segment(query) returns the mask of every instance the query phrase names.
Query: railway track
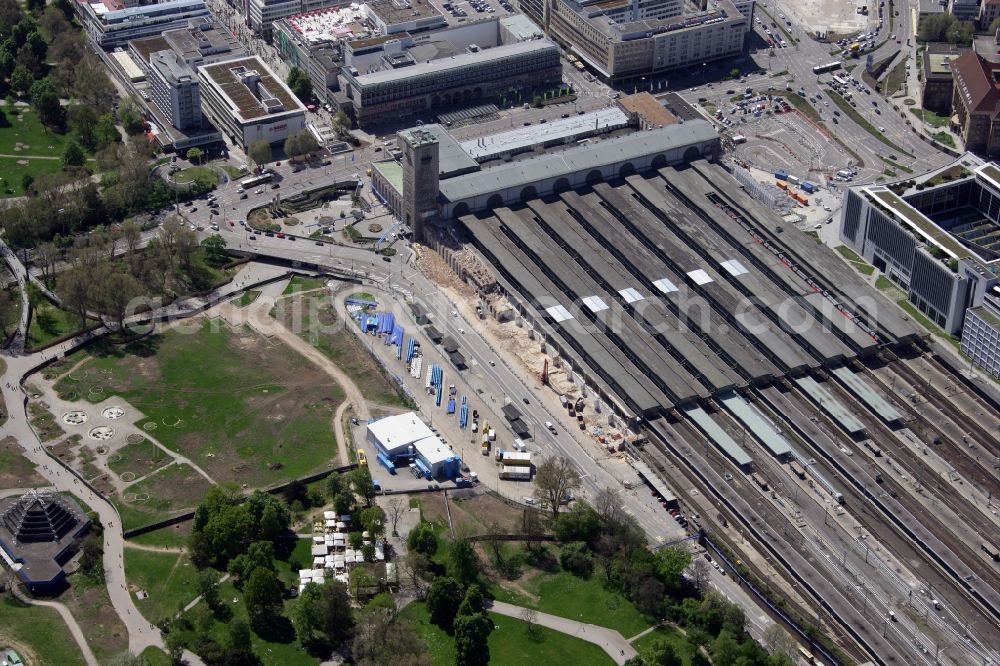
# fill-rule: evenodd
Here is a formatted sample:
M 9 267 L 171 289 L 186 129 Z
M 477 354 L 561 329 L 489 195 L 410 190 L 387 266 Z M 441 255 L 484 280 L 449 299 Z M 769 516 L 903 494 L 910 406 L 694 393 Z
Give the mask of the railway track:
M 942 571 L 933 555 L 927 552 L 927 540 L 940 544 L 894 496 L 906 495 L 901 486 L 891 479 L 879 485 L 865 464 L 860 464 L 855 455 L 846 453 L 856 444 L 832 424 L 810 416 L 814 411 L 806 398 L 793 391 L 781 392 L 776 386 L 757 390 L 774 414 L 781 414 L 800 440 L 820 457 L 830 463 L 836 486 L 843 494 L 854 519 L 910 569 L 926 585 L 916 588 L 900 579 L 896 571 L 891 572 L 900 582 L 899 608 L 908 608 L 916 613 L 917 618 L 936 618 L 938 630 L 950 636 L 952 644 L 968 650 L 971 661 L 959 659 L 956 663 L 981 663 L 983 657 L 1000 660 L 1000 654 L 992 654 L 972 637 L 967 639 L 967 629 L 973 627 L 990 632 L 993 621 L 966 592 L 966 582 Z M 934 595 L 946 600 L 946 607 L 939 611 L 933 604 Z M 988 640 L 987 645 L 997 644 Z
M 763 500 L 751 503 L 750 494 L 726 481 L 722 470 L 735 469 L 714 452 L 714 446 L 704 440 L 694 428 L 685 423 L 673 424 L 670 429 L 656 421 L 648 426 L 651 435 L 650 440 L 667 461 L 678 461 L 676 468 L 683 474 L 684 482 L 676 487 L 688 487 L 692 484 L 701 492 L 725 510 L 736 524 L 759 545 L 761 551 L 780 564 L 791 578 L 825 610 L 864 653 L 863 659 L 871 659 L 879 664 L 888 665 L 920 663 L 909 649 L 901 654 L 896 642 L 880 635 L 886 627 L 878 626 L 855 605 L 862 603 L 855 599 L 853 603 L 840 589 L 830 583 L 830 574 L 815 568 L 813 555 L 801 542 L 801 536 L 786 537 L 789 522 L 778 510 Z M 718 459 L 711 461 L 701 456 L 703 452 Z M 732 479 L 745 479 L 741 472 Z

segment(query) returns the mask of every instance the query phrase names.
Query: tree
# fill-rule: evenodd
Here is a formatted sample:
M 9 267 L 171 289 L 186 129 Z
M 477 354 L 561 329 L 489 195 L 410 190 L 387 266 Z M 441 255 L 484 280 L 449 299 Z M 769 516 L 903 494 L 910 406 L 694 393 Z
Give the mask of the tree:
M 315 138 L 309 130 L 303 130 L 290 135 L 286 140 L 284 146 L 285 152 L 288 157 L 292 158 L 311 153 L 318 149 L 318 144 Z
M 373 537 L 384 533 L 386 518 L 384 510 L 376 504 L 360 511 L 359 514 L 359 521 L 364 529 L 370 533 Z
M 197 161 L 200 166 L 201 161 L 204 156 L 204 152 L 200 149 L 196 147 L 188 149 L 186 153 L 186 157 L 189 161 L 193 162 Z
M 425 580 L 429 577 L 430 565 L 430 559 L 422 553 L 415 551 L 410 551 L 402 558 L 401 565 L 401 575 L 406 577 L 418 598 L 422 596 L 423 591 L 425 584 Z
M 766 627 L 761 638 L 762 647 L 773 654 L 783 654 L 790 657 L 794 656 L 797 644 L 794 638 L 778 622 L 773 622 Z
M 214 234 L 202 241 L 201 245 L 205 253 L 205 259 L 211 266 L 220 266 L 228 262 L 229 258 L 226 252 L 226 241 L 218 234 Z
M 656 565 L 656 571 L 660 580 L 669 587 L 675 589 L 679 586 L 682 573 L 691 563 L 691 553 L 678 547 L 659 548 L 655 553 Z
M 292 612 L 292 619 L 297 635 L 307 649 L 327 655 L 350 635 L 354 625 L 352 609 L 346 586 L 338 582 L 331 582 L 321 586 L 314 583 L 307 584 Z
M 387 516 L 392 526 L 392 536 L 398 536 L 397 528 L 399 520 L 406 511 L 408 511 L 408 507 L 405 501 L 397 496 L 387 503 Z
M 352 482 L 355 492 L 362 497 L 367 507 L 372 506 L 374 499 L 376 495 L 369 468 L 366 466 L 360 466 L 350 472 Z
M 695 589 L 703 592 L 709 579 L 710 570 L 708 564 L 703 558 L 695 558 L 689 568 Z
M 426 599 L 427 608 L 429 612 L 431 622 L 449 633 L 453 630 L 455 619 L 463 599 L 462 589 L 458 582 L 453 578 L 446 576 L 441 576 L 434 579 L 428 592 Z
M 99 149 L 119 141 L 121 137 L 115 124 L 115 120 L 113 114 L 106 113 L 99 116 L 93 130 L 95 148 Z
M 455 621 L 456 666 L 486 666 L 490 660 L 488 638 L 494 627 L 492 622 L 485 613 L 479 613 L 469 616 L 460 616 Z
M 307 73 L 298 67 L 292 66 L 289 71 L 286 82 L 291 90 L 301 101 L 306 102 L 312 99 L 312 83 Z
M 459 538 L 453 543 L 448 555 L 448 565 L 449 573 L 463 585 L 470 584 L 477 579 L 479 571 L 479 561 L 471 542 L 464 538 Z
M 238 555 L 229 562 L 227 571 L 237 579 L 235 583 L 239 586 L 246 582 L 252 572 L 258 568 L 275 568 L 273 563 L 275 555 L 274 544 L 269 541 L 258 541 L 251 544 L 245 553 Z
M 103 547 L 100 539 L 94 534 L 90 534 L 82 541 L 81 546 L 80 569 L 87 575 L 103 578 Z
M 664 639 L 657 639 L 643 655 L 644 663 L 650 666 L 681 666 L 682 660 L 677 654 L 672 644 Z
M 583 578 L 588 578 L 591 574 L 593 570 L 593 562 L 586 545 L 582 543 L 570 543 L 563 546 L 560 552 L 560 564 L 562 568 L 576 576 Z
M 98 117 L 96 113 L 89 107 L 81 105 L 77 105 L 70 108 L 68 115 L 68 122 L 69 128 L 75 136 L 77 142 L 84 148 L 88 150 L 93 150 L 97 147 L 95 131 Z
M 1000 16 L 991 22 L 988 28 L 987 32 L 991 34 L 996 34 L 997 30 L 1000 30 Z
M 112 317 L 119 331 L 125 330 L 125 320 L 133 311 L 136 304 L 136 300 L 142 293 L 141 284 L 130 274 L 121 272 L 113 268 L 105 273 L 99 284 L 97 304 L 102 314 Z
M 560 456 L 547 458 L 537 469 L 535 477 L 535 495 L 540 499 L 547 502 L 554 518 L 559 515 L 562 500 L 570 493 L 579 489 L 581 482 L 581 478 L 572 461 L 568 458 Z
M 41 122 L 49 127 L 61 127 L 65 119 L 65 113 L 61 105 L 59 94 L 53 81 L 49 77 L 32 83 L 30 91 L 30 102 L 32 107 L 38 115 Z
M 395 610 L 375 603 L 375 599 L 359 611 L 354 639 L 352 643 L 352 656 L 356 666 L 429 666 L 430 662 L 425 652 L 425 647 L 409 622 L 397 621 Z
M 713 659 L 713 663 L 719 666 L 727 666 L 734 664 L 739 654 L 739 644 L 730 631 L 726 630 L 722 630 L 712 643 L 710 651 Z
M 220 600 L 219 589 L 219 578 L 216 572 L 211 569 L 203 569 L 198 574 L 198 578 L 197 582 L 199 594 L 205 602 L 208 607 L 214 611 L 219 605 Z
M 64 167 L 81 167 L 85 162 L 85 156 L 83 150 L 76 141 L 71 139 L 67 144 L 63 152 L 62 161 Z
M 142 133 L 144 129 L 142 117 L 138 104 L 134 97 L 128 96 L 121 101 L 118 110 L 118 116 L 124 130 L 130 136 Z
M 407 544 L 409 549 L 423 554 L 429 556 L 433 556 L 436 552 L 438 544 L 437 539 L 432 524 L 426 521 L 421 521 L 411 530 L 407 537 Z
M 600 533 L 601 525 L 600 516 L 590 505 L 582 501 L 578 501 L 571 509 L 560 514 L 553 522 L 553 533 L 560 542 L 569 542 L 578 541 L 593 542 Z
M 261 633 L 269 623 L 279 616 L 282 608 L 282 594 L 279 582 L 275 573 L 270 569 L 258 567 L 251 574 L 245 586 L 244 593 L 245 602 L 251 625 L 257 633 Z
M 61 254 L 58 248 L 51 242 L 40 243 L 33 253 L 33 262 L 40 269 L 42 281 L 51 287 L 55 277 L 55 268 Z
M 364 561 L 370 563 L 375 561 L 376 557 L 376 549 L 373 543 L 367 543 L 362 546 L 361 550 L 363 557 Z
M 108 112 L 111 108 L 112 101 L 116 96 L 115 89 L 108 77 L 104 66 L 97 58 L 85 51 L 83 56 L 75 67 L 73 74 L 73 94 L 84 104 L 99 114 Z
M 343 110 L 339 110 L 334 116 L 333 121 L 338 130 L 342 132 L 346 132 L 352 130 L 352 122 L 350 117 Z
M 461 603 L 457 611 L 457 616 L 466 616 L 475 614 L 485 612 L 486 598 L 482 588 L 478 585 L 474 584 L 469 586 Z
M 258 167 L 262 167 L 267 163 L 272 161 L 272 151 L 270 143 L 265 140 L 260 140 L 252 143 L 248 146 L 247 153 L 248 158 Z
M 527 607 L 523 607 L 520 613 L 520 618 L 527 626 L 527 630 L 528 634 L 533 636 L 536 630 L 537 614 L 537 610 Z
M 34 81 L 34 77 L 29 69 L 23 65 L 19 65 L 15 66 L 10 76 L 10 88 L 21 97 L 26 96 L 31 88 Z

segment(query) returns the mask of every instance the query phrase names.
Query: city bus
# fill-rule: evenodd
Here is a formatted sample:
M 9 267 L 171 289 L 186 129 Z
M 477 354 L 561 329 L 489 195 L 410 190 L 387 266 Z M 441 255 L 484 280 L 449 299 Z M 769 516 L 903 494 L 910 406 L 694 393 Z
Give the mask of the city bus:
M 264 170 L 260 175 L 245 179 L 240 184 L 246 190 L 271 181 L 273 177 L 273 173 Z
M 835 61 L 824 65 L 820 65 L 813 67 L 814 74 L 820 74 L 840 69 L 842 66 L 842 61 Z

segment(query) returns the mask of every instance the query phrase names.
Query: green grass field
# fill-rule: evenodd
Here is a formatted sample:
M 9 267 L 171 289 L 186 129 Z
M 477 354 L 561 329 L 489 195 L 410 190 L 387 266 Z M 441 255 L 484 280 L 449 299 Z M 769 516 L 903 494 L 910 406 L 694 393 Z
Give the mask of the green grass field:
M 950 122 L 950 116 L 933 112 L 918 108 L 912 108 L 908 111 L 925 123 L 934 127 L 946 127 Z
M 67 140 L 66 135 L 58 134 L 46 128 L 39 120 L 35 112 L 27 108 L 19 107 L 18 113 L 13 114 L 4 107 L 3 111 L 4 121 L 0 121 L 0 154 L 17 155 L 33 155 L 61 157 Z
M 371 401 L 379 404 L 406 407 L 409 403 L 376 364 L 355 334 L 338 325 L 338 318 L 329 302 L 329 297 L 322 291 L 293 298 L 281 299 L 274 313 L 284 324 L 337 364 L 342 370 L 354 379 L 362 393 Z M 355 326 L 352 321 L 347 326 Z
M 259 296 L 261 292 L 258 290 L 249 290 L 244 292 L 237 298 L 231 302 L 238 307 L 245 307 L 253 303 Z
M 642 615 L 631 602 L 620 593 L 604 588 L 601 577 L 596 573 L 589 579 L 582 579 L 562 571 L 555 574 L 543 573 L 520 582 L 522 587 L 539 598 L 538 603 L 528 602 L 520 595 L 505 598 L 505 590 L 494 590 L 499 600 L 530 606 L 539 611 L 617 630 L 627 639 L 648 628 L 653 622 Z
M 496 627 L 489 637 L 490 663 L 504 665 L 536 663 L 541 664 L 572 664 L 576 666 L 602 666 L 613 663 L 609 656 L 599 647 L 585 641 L 536 625 L 533 631 L 529 633 L 527 625 L 521 620 L 491 613 L 488 615 Z M 450 666 L 455 663 L 455 649 L 454 638 L 430 622 L 429 615 L 424 602 L 413 602 L 401 611 L 401 618 L 410 623 L 425 643 L 434 666 Z
M 148 337 L 124 348 L 89 348 L 94 358 L 55 384 L 59 394 L 70 399 L 97 402 L 110 395 L 120 395 L 149 417 L 138 424 L 165 446 L 191 458 L 217 482 L 230 480 L 256 487 L 300 476 L 328 465 L 337 458 L 331 419 L 343 396 L 338 385 L 298 354 L 245 328 L 233 332 L 218 321 L 191 321 L 182 329 Z M 83 359 L 83 351 L 70 360 Z
M 209 183 L 213 185 L 217 185 L 219 181 L 219 176 L 214 169 L 208 167 L 198 166 L 194 166 L 180 170 L 172 175 L 174 182 L 181 183 L 189 183 L 197 181 L 201 181 Z
M 132 480 L 141 477 L 170 462 L 173 458 L 147 440 L 132 444 L 128 444 L 110 457 L 108 467 L 115 473 L 120 475 L 127 472 L 131 472 L 136 476 Z
M 906 77 L 906 64 L 909 58 L 905 58 L 895 65 L 885 78 L 884 87 L 885 93 L 888 97 L 903 87 Z
M 312 278 L 297 276 L 293 276 L 289 281 L 282 294 L 287 295 L 299 292 L 323 288 L 326 284 L 328 280 L 324 278 Z
M 171 658 L 163 650 L 151 646 L 144 650 L 140 655 L 146 662 L 147 666 L 171 666 Z
M 651 647 L 657 641 L 663 639 L 670 643 L 674 648 L 676 653 L 681 659 L 684 666 L 690 666 L 692 655 L 692 651 L 690 645 L 681 632 L 673 628 L 659 628 L 632 643 L 633 646 L 640 654 Z
M 82 329 L 79 318 L 75 315 L 58 307 L 46 300 L 40 300 L 36 306 L 32 308 L 31 317 L 29 323 L 27 339 L 28 347 L 33 348 L 38 347 L 56 338 Z
M 24 157 L 0 157 L 0 194 L 0 198 L 21 196 L 25 193 L 22 186 L 24 174 L 30 174 L 34 179 L 42 174 L 56 172 L 62 170 L 62 164 L 60 160 L 50 159 L 39 159 L 26 156 Z M 27 160 L 27 164 L 18 163 Z M 1 135 L 4 130 L 0 130 Z
M 118 509 L 122 519 L 123 528 L 127 530 L 146 525 L 164 519 L 188 509 L 194 508 L 210 487 L 209 482 L 201 475 L 187 464 L 173 464 L 126 488 L 123 496 L 109 495 L 112 501 Z
M 132 588 L 134 603 L 144 617 L 154 624 L 177 613 L 181 607 L 194 599 L 197 595 L 197 570 L 185 554 L 177 554 L 146 551 L 125 547 L 124 552 L 126 579 Z M 150 596 L 146 599 L 134 598 L 134 593 L 139 590 L 145 590 Z
M 73 639 L 68 628 L 54 609 L 27 605 L 5 594 L 0 601 L 0 644 L 15 647 L 26 664 L 56 664 L 68 666 L 84 665 L 85 662 L 76 643 Z

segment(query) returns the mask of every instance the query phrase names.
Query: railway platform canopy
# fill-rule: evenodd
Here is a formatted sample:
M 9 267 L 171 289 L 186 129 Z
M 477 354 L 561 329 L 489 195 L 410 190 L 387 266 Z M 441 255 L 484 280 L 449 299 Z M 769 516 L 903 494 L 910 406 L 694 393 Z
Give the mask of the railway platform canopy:
M 653 488 L 667 504 L 668 507 L 677 508 L 678 501 L 672 490 L 665 484 L 658 474 L 651 469 L 647 464 L 640 460 L 637 459 L 629 461 L 641 478 Z
M 796 377 L 794 380 L 801 390 L 845 431 L 855 440 L 862 440 L 866 435 L 866 428 L 856 416 L 851 412 L 836 398 L 811 376 Z
M 781 462 L 788 460 L 792 454 L 791 447 L 770 422 L 765 419 L 753 406 L 734 393 L 720 397 L 720 401 L 737 419 L 748 430 L 768 449 L 773 456 Z
M 842 366 L 833 370 L 833 374 L 844 384 L 846 388 L 885 423 L 894 427 L 901 426 L 904 418 L 902 414 L 886 400 L 875 392 L 852 371 L 846 367 Z
M 752 471 L 753 460 L 746 451 L 730 437 L 720 425 L 700 406 L 683 410 L 690 420 L 728 457 L 743 471 L 748 473 Z

